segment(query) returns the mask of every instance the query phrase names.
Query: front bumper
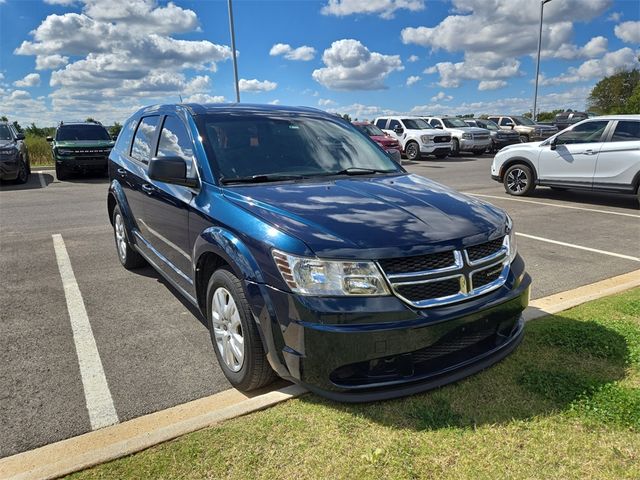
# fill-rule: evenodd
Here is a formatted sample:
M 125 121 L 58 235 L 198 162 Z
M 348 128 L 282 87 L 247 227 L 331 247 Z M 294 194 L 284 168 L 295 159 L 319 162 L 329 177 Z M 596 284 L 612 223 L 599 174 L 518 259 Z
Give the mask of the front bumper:
M 271 364 L 280 375 L 302 385 L 319 394 L 336 400 L 352 402 L 388 399 L 434 388 L 460 379 L 477 372 L 500 360 L 516 347 L 522 338 L 523 324 L 521 314 L 528 303 L 531 279 L 524 271 L 524 262 L 518 257 L 513 264 L 507 282 L 497 290 L 461 303 L 420 310 L 410 307 L 396 297 L 316 298 L 298 296 L 263 285 L 247 284 L 252 310 L 261 330 Z
M 488 148 L 491 144 L 491 140 L 492 139 L 488 138 L 483 140 L 465 139 L 460 139 L 460 151 L 470 151 L 484 149 Z
M 18 177 L 19 169 L 19 159 L 17 155 L 2 155 L 0 158 L 0 180 L 14 180 Z
M 74 171 L 81 171 L 93 169 L 106 169 L 108 164 L 108 156 L 85 157 L 61 156 L 55 156 L 55 164 L 66 169 Z
M 423 143 L 420 144 L 420 153 L 424 155 L 425 154 L 432 154 L 436 155 L 448 153 L 451 151 L 451 142 L 445 143 L 431 143 L 427 144 Z

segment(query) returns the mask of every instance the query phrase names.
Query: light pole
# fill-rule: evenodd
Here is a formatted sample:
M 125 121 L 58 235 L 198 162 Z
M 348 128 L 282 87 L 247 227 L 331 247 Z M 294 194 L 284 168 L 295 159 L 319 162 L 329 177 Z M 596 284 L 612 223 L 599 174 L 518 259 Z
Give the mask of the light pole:
M 234 25 L 232 5 L 232 0 L 228 0 L 228 5 L 229 19 L 231 38 L 231 43 L 233 63 L 234 73 L 234 79 L 236 95 L 236 102 L 240 104 L 240 95 L 238 77 L 237 63 L 236 52 L 235 40 Z
M 539 75 L 540 61 L 541 49 L 542 33 L 543 11 L 545 4 L 552 0 L 541 0 L 540 7 L 540 13 L 539 32 L 537 54 L 536 70 L 535 81 L 535 88 L 533 108 L 532 120 L 537 122 L 537 101 L 538 89 Z

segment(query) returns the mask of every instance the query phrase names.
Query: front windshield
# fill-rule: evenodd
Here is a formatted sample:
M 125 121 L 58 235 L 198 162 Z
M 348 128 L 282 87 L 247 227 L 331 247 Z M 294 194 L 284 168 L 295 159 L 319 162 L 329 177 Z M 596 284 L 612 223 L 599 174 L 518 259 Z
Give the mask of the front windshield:
M 99 125 L 63 125 L 58 128 L 56 136 L 56 141 L 79 141 L 102 140 L 111 140 L 110 136 L 105 128 Z
M 496 131 L 500 130 L 500 129 L 496 123 L 490 120 L 477 120 L 476 123 L 478 127 L 483 128 L 490 130 Z
M 402 121 L 406 128 L 410 130 L 417 130 L 430 129 L 432 128 L 428 123 L 421 119 L 402 119 Z
M 371 142 L 358 133 L 353 126 L 337 120 L 299 115 L 291 116 L 265 115 L 211 115 L 197 116 L 197 123 L 210 158 L 215 162 L 219 174 L 225 181 L 260 176 L 319 176 L 328 175 L 350 169 L 362 169 L 394 172 L 401 171 L 397 164 Z
M 361 131 L 365 134 L 369 136 L 385 136 L 384 132 L 381 129 L 374 125 L 370 124 L 361 124 L 359 125 L 354 125 L 357 129 Z
M 0 125 L 0 140 L 5 140 L 3 141 L 12 140 L 11 132 L 10 131 L 7 125 Z
M 443 118 L 442 120 L 443 122 L 447 128 L 451 128 L 468 127 L 468 125 L 462 120 L 458 118 Z
M 512 118 L 517 125 L 535 125 L 535 122 L 534 122 L 530 119 L 526 117 L 520 116 L 514 116 Z

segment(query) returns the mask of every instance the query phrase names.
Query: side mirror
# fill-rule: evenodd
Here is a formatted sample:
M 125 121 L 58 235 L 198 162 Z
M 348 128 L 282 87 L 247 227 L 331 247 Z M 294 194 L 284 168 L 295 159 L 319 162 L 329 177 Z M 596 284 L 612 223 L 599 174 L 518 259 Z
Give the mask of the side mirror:
M 549 141 L 550 150 L 556 150 L 557 146 L 557 138 L 555 137 Z
M 53 141 L 53 137 L 51 136 L 47 136 L 46 139 L 47 142 L 51 142 Z
M 166 183 L 180 185 L 194 188 L 199 186 L 198 180 L 194 178 L 187 178 L 186 173 L 186 161 L 181 157 L 176 156 L 174 157 L 153 157 L 149 163 L 148 174 L 151 179 Z
M 394 128 L 394 132 L 399 135 L 403 133 L 404 131 L 404 129 L 402 127 L 398 126 Z
M 16 138 L 18 140 L 24 140 L 25 138 L 25 137 L 24 133 L 17 133 Z

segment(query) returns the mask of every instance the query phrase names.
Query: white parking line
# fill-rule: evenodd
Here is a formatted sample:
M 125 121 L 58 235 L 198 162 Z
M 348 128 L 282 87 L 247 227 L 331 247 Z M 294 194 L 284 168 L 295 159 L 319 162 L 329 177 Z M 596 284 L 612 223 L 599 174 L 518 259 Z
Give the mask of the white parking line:
M 559 241 L 549 239 L 535 236 L 518 232 L 516 232 L 516 235 L 519 236 L 544 242 L 550 243 L 573 248 L 596 253 L 639 262 L 640 262 L 640 258 L 597 249 L 592 248 Z
M 92 330 L 83 301 L 62 236 L 55 233 L 52 237 L 59 270 L 62 281 L 72 328 L 74 341 L 79 364 L 87 408 L 92 430 L 115 424 L 119 422 L 108 385 Z
M 38 173 L 39 183 L 40 181 L 41 188 L 45 188 L 46 186 L 46 182 L 42 173 Z
M 634 218 L 640 218 L 640 215 L 622 212 L 588 208 L 565 205 L 561 205 L 553 203 L 536 201 L 517 198 L 515 198 L 508 196 L 499 196 L 466 192 L 465 194 L 473 196 L 505 200 L 542 205 L 560 208 L 579 210 L 599 213 L 608 214 L 631 217 Z

